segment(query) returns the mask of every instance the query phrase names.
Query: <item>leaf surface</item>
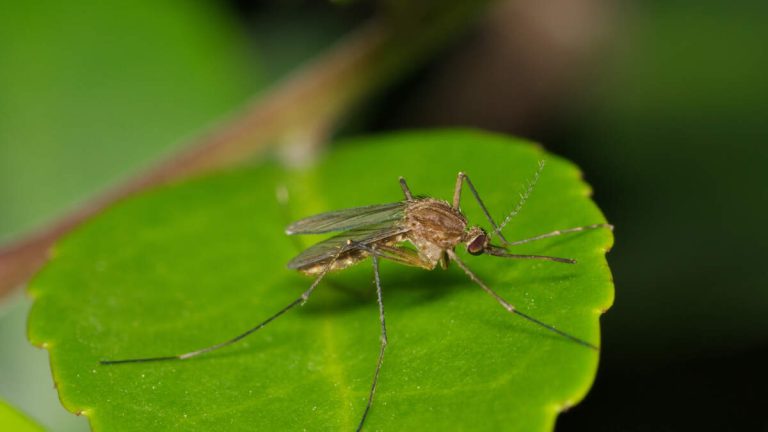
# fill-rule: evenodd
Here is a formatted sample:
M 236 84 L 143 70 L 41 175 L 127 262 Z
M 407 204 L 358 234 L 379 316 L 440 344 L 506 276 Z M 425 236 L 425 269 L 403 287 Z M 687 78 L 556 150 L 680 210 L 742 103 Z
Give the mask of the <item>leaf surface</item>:
M 311 280 L 284 267 L 299 249 L 283 232 L 287 222 L 321 212 L 402 200 L 397 176 L 405 176 L 413 192 L 450 200 L 457 171 L 467 171 L 496 220 L 512 210 L 542 158 L 548 162 L 530 199 L 504 232 L 511 241 L 558 229 L 605 221 L 576 167 L 524 141 L 472 131 L 454 130 L 402 133 L 357 139 L 338 147 L 314 167 L 294 172 L 268 166 L 219 174 L 152 191 L 109 209 L 58 244 L 54 257 L 29 288 L 36 301 L 30 315 L 29 339 L 48 349 L 61 398 L 68 409 L 88 416 L 95 430 L 353 430 L 362 414 L 378 354 L 379 324 L 370 260 L 327 278 L 303 307 L 293 310 L 240 343 L 220 351 L 185 361 L 101 366 L 99 360 L 178 354 L 220 342 L 255 325 L 299 297 Z M 383 261 L 382 278 L 389 342 L 374 405 L 365 430 L 489 430 L 545 431 L 553 428 L 557 412 L 581 400 L 594 380 L 599 354 L 510 315 L 455 267 L 428 272 Z M 613 242 L 609 230 L 597 230 L 520 245 L 514 252 L 546 254 L 578 259 L 578 265 L 469 256 L 461 245 L 456 251 L 479 276 L 524 312 L 596 344 L 599 340 L 598 318 L 614 299 L 611 276 L 603 255 Z M 466 190 L 461 205 L 470 221 L 488 227 L 480 211 Z M 279 206 L 274 195 L 279 186 L 290 192 L 287 206 Z M 304 248 L 325 236 L 296 237 Z

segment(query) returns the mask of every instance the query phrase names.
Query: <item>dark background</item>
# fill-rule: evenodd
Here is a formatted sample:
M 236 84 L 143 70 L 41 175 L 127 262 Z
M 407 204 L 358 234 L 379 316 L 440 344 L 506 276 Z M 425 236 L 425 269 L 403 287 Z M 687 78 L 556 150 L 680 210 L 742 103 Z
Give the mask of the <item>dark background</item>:
M 608 257 L 615 279 L 616 303 L 603 318 L 603 351 L 597 381 L 586 400 L 558 419 L 558 431 L 768 430 L 768 420 L 761 414 L 768 404 L 768 289 L 766 215 L 768 193 L 768 49 L 754 41 L 768 40 L 768 5 L 703 2 L 615 2 L 576 1 L 578 5 L 538 6 L 531 4 L 504 7 L 508 14 L 473 32 L 450 53 L 390 98 L 377 126 L 383 128 L 467 124 L 529 137 L 579 164 L 595 191 L 594 197 L 616 229 L 616 244 Z M 519 25 L 517 15 L 535 16 L 567 26 L 569 12 L 573 27 L 593 25 L 590 29 L 562 31 L 574 46 L 548 45 L 545 31 Z M 463 82 L 464 71 L 478 81 Z
M 557 430 L 655 431 L 662 430 L 768 430 L 763 410 L 768 404 L 768 284 L 766 215 L 768 176 L 768 2 L 553 0 L 549 2 L 504 1 L 422 67 L 381 92 L 345 124 L 339 135 L 421 127 L 471 126 L 524 136 L 577 163 L 594 189 L 594 198 L 615 228 L 616 244 L 608 256 L 615 279 L 616 304 L 603 318 L 602 360 L 595 385 L 585 400 L 558 419 Z M 259 56 L 261 83 L 274 83 L 377 11 L 371 4 L 329 4 L 314 2 L 250 2 L 239 0 L 224 4 L 225 11 L 247 35 L 250 51 Z M 0 238 L 10 238 L 50 218 L 116 180 L 104 175 L 50 206 L 29 204 L 27 222 L 0 218 Z M 37 397 L 22 394 L 28 386 L 21 381 L 0 387 L 2 397 L 22 407 L 34 417 L 67 430 L 81 430 L 84 422 L 60 420 L 67 414 L 39 414 L 29 401 Z M 0 309 L 0 339 L 5 347 L 18 346 L 26 302 L 15 298 Z M 0 157 L 12 155 L 18 145 L 0 135 Z M 143 162 L 138 156 L 130 163 L 110 162 L 120 171 L 131 172 Z M 7 178 L 0 187 L 6 198 L 19 187 Z M 44 357 L 37 356 L 31 364 L 44 365 Z M 13 360 L 7 371 L 27 361 Z M 40 183 L 53 181 L 41 174 Z

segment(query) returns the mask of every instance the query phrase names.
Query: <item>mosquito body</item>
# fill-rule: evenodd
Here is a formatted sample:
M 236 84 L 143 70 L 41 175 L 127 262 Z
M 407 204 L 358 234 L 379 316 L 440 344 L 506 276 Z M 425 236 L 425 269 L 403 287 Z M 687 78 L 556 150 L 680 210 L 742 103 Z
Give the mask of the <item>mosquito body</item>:
M 333 253 L 349 241 L 351 247 L 340 255 L 333 263 L 330 270 L 341 270 L 369 257 L 373 253 L 362 245 L 374 248 L 379 257 L 392 260 L 402 264 L 433 270 L 438 264 L 445 269 L 447 265 L 445 252 L 459 244 L 470 242 L 477 238 L 481 244 L 485 232 L 476 227 L 468 230 L 466 218 L 447 202 L 430 198 L 421 198 L 416 200 L 345 210 L 328 214 L 323 214 L 291 224 L 286 231 L 290 234 L 300 234 L 319 233 L 320 231 L 302 228 L 306 225 L 314 226 L 319 220 L 327 220 L 329 215 L 343 219 L 350 213 L 366 213 L 372 216 L 378 216 L 383 220 L 372 225 L 354 226 L 344 235 L 338 236 L 309 248 L 288 263 L 288 267 L 310 275 L 316 275 L 322 272 L 334 257 Z M 403 247 L 406 242 L 410 243 L 416 250 Z
M 301 296 L 267 319 L 242 334 L 221 343 L 184 354 L 169 356 L 120 360 L 103 360 L 102 364 L 132 363 L 171 360 L 186 360 L 235 343 L 260 329 L 289 310 L 305 302 L 328 272 L 344 269 L 371 257 L 374 273 L 381 329 L 379 355 L 366 405 L 357 428 L 361 430 L 372 404 L 387 342 L 386 327 L 378 260 L 384 259 L 410 266 L 431 270 L 437 267 L 446 268 L 450 262 L 455 262 L 469 278 L 495 299 L 504 309 L 563 337 L 590 349 L 599 350 L 597 346 L 554 327 L 518 310 L 478 278 L 456 254 L 455 248 L 462 244 L 471 255 L 486 254 L 504 258 L 544 260 L 570 264 L 576 263 L 574 259 L 537 255 L 524 255 L 509 253 L 507 247 L 555 236 L 597 228 L 613 228 L 607 224 L 596 224 L 554 231 L 526 239 L 510 242 L 505 239 L 501 231 L 511 218 L 519 212 L 532 190 L 543 167 L 543 161 L 516 208 L 499 225 L 494 221 L 469 178 L 463 173 L 458 173 L 452 202 L 426 197 L 414 197 L 404 179 L 400 177 L 400 185 L 406 199 L 399 202 L 334 211 L 309 217 L 290 224 L 285 230 L 288 235 L 339 233 L 306 249 L 288 263 L 287 267 L 315 277 L 314 281 Z M 489 232 L 478 226 L 470 225 L 459 207 L 462 189 L 465 182 L 493 229 Z M 491 244 L 493 237 L 498 237 L 500 245 Z

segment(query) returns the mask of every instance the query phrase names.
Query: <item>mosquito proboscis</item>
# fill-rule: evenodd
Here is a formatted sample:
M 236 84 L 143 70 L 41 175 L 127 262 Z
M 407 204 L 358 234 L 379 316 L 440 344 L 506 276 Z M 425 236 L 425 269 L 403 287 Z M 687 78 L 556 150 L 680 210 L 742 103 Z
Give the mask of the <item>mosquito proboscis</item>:
M 542 161 L 515 208 L 499 225 L 495 222 L 469 177 L 461 171 L 457 176 L 452 202 L 426 197 L 414 197 L 404 178 L 398 179 L 405 199 L 399 202 L 359 207 L 324 213 L 302 219 L 289 225 L 284 232 L 289 235 L 339 233 L 304 250 L 288 263 L 287 267 L 315 277 L 309 288 L 296 299 L 263 321 L 238 336 L 217 344 L 186 353 L 167 356 L 100 361 L 104 365 L 180 360 L 186 360 L 234 344 L 262 328 L 286 312 L 307 301 L 317 286 L 329 272 L 345 269 L 370 257 L 372 261 L 380 322 L 380 349 L 367 401 L 356 430 L 361 431 L 372 405 L 387 344 L 387 333 L 378 260 L 384 259 L 409 266 L 432 270 L 439 266 L 445 270 L 451 261 L 455 262 L 473 282 L 496 300 L 505 310 L 579 345 L 599 352 L 598 346 L 544 322 L 519 310 L 482 281 L 454 251 L 462 243 L 470 255 L 485 254 L 503 258 L 541 260 L 575 265 L 576 259 L 541 255 L 514 254 L 508 251 L 509 247 L 560 235 L 601 228 L 613 229 L 610 224 L 601 223 L 558 230 L 515 241 L 508 241 L 501 231 L 520 210 L 533 190 L 544 165 Z M 469 189 L 492 228 L 487 231 L 476 225 L 470 226 L 459 206 L 464 184 Z M 498 245 L 491 242 L 494 237 L 498 238 Z

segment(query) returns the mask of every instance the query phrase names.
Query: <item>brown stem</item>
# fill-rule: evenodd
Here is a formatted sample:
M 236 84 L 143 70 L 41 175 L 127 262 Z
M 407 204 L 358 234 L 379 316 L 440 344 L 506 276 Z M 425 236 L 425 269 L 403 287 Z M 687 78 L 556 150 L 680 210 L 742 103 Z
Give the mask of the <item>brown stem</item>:
M 121 199 L 148 188 L 218 169 L 240 164 L 264 152 L 272 145 L 296 136 L 318 136 L 332 129 L 354 105 L 380 87 L 421 62 L 427 54 L 468 24 L 481 2 L 470 7 L 454 5 L 437 9 L 429 18 L 429 26 L 411 22 L 401 27 L 382 20 L 370 22 L 340 42 L 337 46 L 284 81 L 267 94 L 253 101 L 240 113 L 214 131 L 199 138 L 178 153 L 88 203 L 32 235 L 0 248 L 0 297 L 26 282 L 48 259 L 48 252 L 56 240 L 84 221 Z

